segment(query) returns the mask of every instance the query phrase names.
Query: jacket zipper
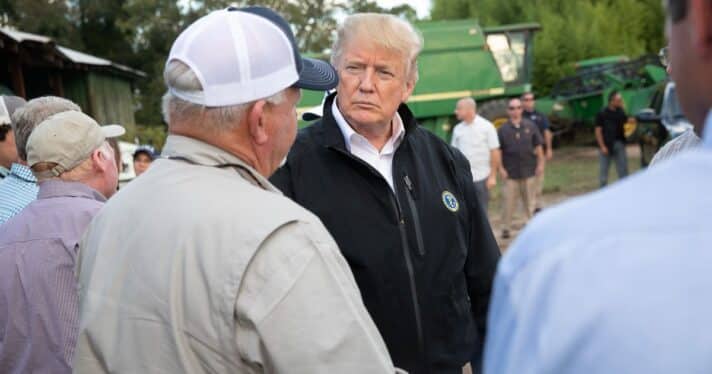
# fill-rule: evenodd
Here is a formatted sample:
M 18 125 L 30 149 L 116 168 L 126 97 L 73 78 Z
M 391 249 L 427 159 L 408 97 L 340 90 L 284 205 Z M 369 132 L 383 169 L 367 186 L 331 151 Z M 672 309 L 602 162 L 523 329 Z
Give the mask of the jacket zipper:
M 405 219 L 397 196 L 394 190 L 389 187 L 391 200 L 394 208 L 401 238 L 402 248 L 404 255 L 409 278 L 409 283 L 414 310 L 419 350 L 422 358 L 425 362 L 425 367 L 428 367 L 427 362 L 424 337 L 420 307 L 415 279 L 415 274 L 410 251 L 405 224 Z M 355 157 L 351 154 L 335 147 L 329 147 L 332 149 L 352 160 L 367 167 L 373 173 L 387 183 L 382 175 L 365 162 Z M 417 224 L 417 218 L 414 218 L 416 225 L 416 232 L 420 233 L 419 224 Z M 409 202 L 413 197 L 409 194 Z M 413 212 L 414 217 L 417 217 L 417 213 Z M 422 237 L 418 239 L 422 244 Z M 409 188 L 410 194 L 412 194 L 412 189 Z
M 425 350 L 425 346 L 421 315 L 414 272 L 406 230 L 404 217 L 396 194 L 392 190 L 391 197 L 395 208 L 395 212 L 398 220 L 398 225 L 401 237 L 402 249 L 403 250 L 409 277 L 409 282 L 415 317 L 418 341 L 419 349 L 421 353 L 421 357 L 426 361 Z
M 409 206 L 412 214 L 414 223 L 416 236 L 418 253 L 422 256 L 426 255 L 425 254 L 425 250 L 422 232 L 420 222 L 419 215 L 415 201 L 414 192 L 414 188 L 411 180 L 407 174 L 405 174 L 403 179 L 407 188 L 408 193 L 407 194 Z

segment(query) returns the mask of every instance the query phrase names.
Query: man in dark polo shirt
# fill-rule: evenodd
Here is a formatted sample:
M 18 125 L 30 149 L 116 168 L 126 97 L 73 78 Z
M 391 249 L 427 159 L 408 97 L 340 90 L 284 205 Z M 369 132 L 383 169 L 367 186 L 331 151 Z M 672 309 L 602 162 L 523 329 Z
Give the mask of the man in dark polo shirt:
M 504 183 L 503 195 L 504 199 L 503 210 L 503 225 L 502 238 L 509 238 L 512 218 L 516 202 L 516 196 L 520 197 L 523 202 L 526 218 L 530 219 L 533 211 L 534 186 L 535 176 L 543 174 L 544 165 L 544 156 L 542 148 L 543 140 L 540 132 L 536 125 L 530 121 L 522 118 L 522 101 L 516 98 L 510 100 L 507 108 L 509 119 L 498 131 L 498 135 L 502 154 L 502 166 L 500 170 Z
M 607 185 L 609 169 L 611 160 L 615 160 L 617 172 L 619 179 L 626 177 L 628 173 L 626 152 L 625 147 L 624 124 L 629 120 L 623 108 L 623 101 L 619 91 L 614 91 L 608 95 L 608 106 L 598 113 L 595 122 L 595 135 L 599 148 L 600 158 L 600 174 L 599 178 L 600 186 L 603 187 Z
M 545 158 L 545 163 L 553 158 L 552 136 L 549 121 L 546 115 L 540 112 L 535 109 L 535 96 L 533 92 L 526 92 L 521 96 L 523 111 L 522 116 L 535 124 L 539 130 L 543 138 L 542 148 Z M 539 175 L 535 176 L 534 187 L 534 200 L 533 204 L 535 213 L 539 211 L 543 207 L 542 200 L 545 170 Z

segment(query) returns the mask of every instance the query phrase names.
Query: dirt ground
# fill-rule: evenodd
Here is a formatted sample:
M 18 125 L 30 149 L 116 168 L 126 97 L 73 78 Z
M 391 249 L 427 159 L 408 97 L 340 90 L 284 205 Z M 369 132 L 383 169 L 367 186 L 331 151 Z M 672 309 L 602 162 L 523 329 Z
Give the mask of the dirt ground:
M 543 197 L 543 209 L 550 208 L 571 198 L 585 194 L 598 189 L 598 150 L 593 147 L 571 147 L 554 152 L 554 159 L 549 162 L 546 169 L 546 179 Z M 502 215 L 500 191 L 493 191 L 488 213 L 491 225 L 500 248 L 504 252 L 527 223 L 521 203 L 515 212 L 509 239 L 502 238 L 501 219 Z M 629 145 L 627 149 L 629 173 L 637 172 L 640 167 L 640 151 L 638 145 Z M 616 180 L 614 168 L 612 164 L 609 176 L 609 184 Z M 567 174 L 577 174 L 574 178 Z M 549 184 L 549 179 L 555 180 Z M 584 168 L 588 170 L 577 170 Z

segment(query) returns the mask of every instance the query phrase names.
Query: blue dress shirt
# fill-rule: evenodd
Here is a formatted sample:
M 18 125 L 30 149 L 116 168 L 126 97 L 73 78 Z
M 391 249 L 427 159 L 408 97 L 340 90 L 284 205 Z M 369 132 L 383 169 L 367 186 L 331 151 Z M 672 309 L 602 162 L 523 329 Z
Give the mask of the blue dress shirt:
M 488 332 L 485 350 L 485 374 L 524 373 L 712 373 L 712 112 L 709 113 L 702 146 L 685 151 L 675 158 L 609 187 L 539 214 L 500 261 L 489 313 Z
M 36 179 L 31 170 L 26 166 L 14 162 L 11 167 L 10 172 L 0 183 L 0 225 L 24 209 L 30 203 L 36 199 L 39 190 Z

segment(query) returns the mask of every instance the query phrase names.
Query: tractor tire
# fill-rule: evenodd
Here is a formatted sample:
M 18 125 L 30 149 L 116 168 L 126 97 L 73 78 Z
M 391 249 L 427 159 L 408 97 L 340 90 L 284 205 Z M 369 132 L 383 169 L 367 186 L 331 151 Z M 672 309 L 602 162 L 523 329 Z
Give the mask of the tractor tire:
M 488 101 L 479 106 L 477 111 L 479 115 L 483 117 L 492 122 L 494 126 L 498 129 L 502 125 L 507 122 L 508 118 L 507 110 L 508 104 L 509 99 L 498 99 L 494 100 Z

